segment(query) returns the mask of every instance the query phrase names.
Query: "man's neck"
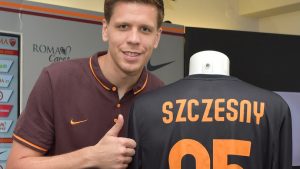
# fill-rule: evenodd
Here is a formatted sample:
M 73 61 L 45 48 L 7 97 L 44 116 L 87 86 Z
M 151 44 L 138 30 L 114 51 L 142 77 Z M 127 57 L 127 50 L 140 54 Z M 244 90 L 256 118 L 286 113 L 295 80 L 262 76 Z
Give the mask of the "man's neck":
M 141 73 L 134 75 L 129 75 L 122 71 L 117 67 L 111 66 L 113 65 L 112 61 L 113 62 L 107 55 L 99 57 L 98 58 L 98 63 L 102 72 L 106 79 L 118 88 L 118 94 L 120 99 L 124 96 L 126 92 L 130 90 L 135 85 L 139 78 Z

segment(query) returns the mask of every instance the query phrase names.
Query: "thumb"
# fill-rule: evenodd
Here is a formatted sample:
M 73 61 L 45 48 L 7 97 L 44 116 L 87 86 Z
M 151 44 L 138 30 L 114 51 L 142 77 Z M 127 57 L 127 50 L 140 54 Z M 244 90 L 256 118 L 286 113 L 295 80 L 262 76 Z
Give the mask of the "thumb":
M 117 137 L 119 133 L 122 128 L 124 123 L 124 119 L 122 115 L 120 113 L 118 116 L 118 119 L 115 120 L 115 125 L 105 134 L 111 136 L 115 136 Z

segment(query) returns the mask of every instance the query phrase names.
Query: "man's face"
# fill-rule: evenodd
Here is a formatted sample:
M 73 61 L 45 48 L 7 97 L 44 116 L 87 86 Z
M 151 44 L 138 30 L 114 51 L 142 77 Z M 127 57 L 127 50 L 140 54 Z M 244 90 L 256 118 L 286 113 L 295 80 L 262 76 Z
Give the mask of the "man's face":
M 148 61 L 152 53 L 153 49 L 157 47 L 160 38 L 161 30 L 157 28 L 157 16 L 158 12 L 155 6 L 147 5 L 140 3 L 133 3 L 120 2 L 116 3 L 109 24 L 104 20 L 103 25 L 102 36 L 104 41 L 108 41 L 108 55 L 112 60 L 112 68 L 120 71 L 129 75 L 138 75 L 142 70 L 144 66 Z

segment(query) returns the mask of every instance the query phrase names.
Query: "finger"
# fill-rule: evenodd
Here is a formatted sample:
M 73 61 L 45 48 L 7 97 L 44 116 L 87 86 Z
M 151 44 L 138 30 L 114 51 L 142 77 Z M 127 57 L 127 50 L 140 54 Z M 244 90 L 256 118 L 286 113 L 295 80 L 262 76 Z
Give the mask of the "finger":
M 133 139 L 120 137 L 118 138 L 120 143 L 120 144 L 128 148 L 135 148 L 136 147 L 136 143 Z
M 132 161 L 132 157 L 124 157 L 123 165 L 124 164 L 128 164 Z
M 128 166 L 128 164 L 121 164 L 120 169 L 126 169 Z
M 111 136 L 115 136 L 117 137 L 122 128 L 124 123 L 124 119 L 122 115 L 120 114 L 119 113 L 118 118 L 115 122 L 115 125 L 105 134 Z
M 128 157 L 131 157 L 135 155 L 135 149 L 130 148 L 126 148 L 125 152 L 124 150 L 124 155 Z

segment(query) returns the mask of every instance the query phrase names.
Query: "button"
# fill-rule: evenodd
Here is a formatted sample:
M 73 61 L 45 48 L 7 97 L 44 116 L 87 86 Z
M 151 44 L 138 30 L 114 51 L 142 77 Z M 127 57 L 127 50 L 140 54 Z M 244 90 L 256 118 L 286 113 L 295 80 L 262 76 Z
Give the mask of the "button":
M 121 107 L 121 104 L 117 104 L 116 107 L 119 108 Z
M 116 91 L 118 89 L 116 87 L 112 87 L 112 91 Z

